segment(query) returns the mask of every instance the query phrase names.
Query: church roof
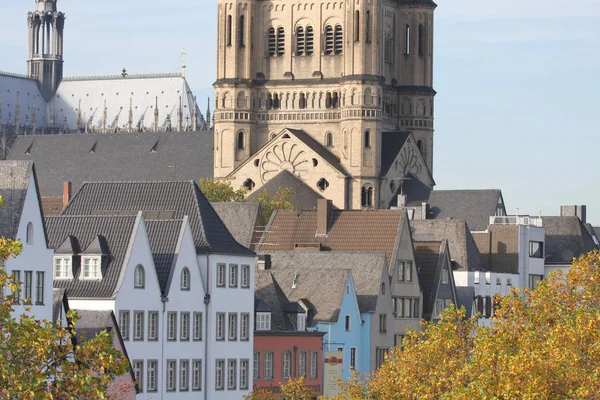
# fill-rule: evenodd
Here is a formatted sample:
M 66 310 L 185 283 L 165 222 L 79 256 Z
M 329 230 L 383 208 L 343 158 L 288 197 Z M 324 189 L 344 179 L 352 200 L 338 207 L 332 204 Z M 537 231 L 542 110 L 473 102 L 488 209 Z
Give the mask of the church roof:
M 256 200 L 259 194 L 264 190 L 265 190 L 273 196 L 279 188 L 291 188 L 294 193 L 291 200 L 298 210 L 313 209 L 317 204 L 317 199 L 321 199 L 325 198 L 315 191 L 298 178 L 297 176 L 286 170 L 282 170 L 279 174 L 262 186 L 261 188 L 250 195 L 248 199 Z
M 7 158 L 11 160 L 27 160 L 34 161 L 39 172 L 40 192 L 45 196 L 62 196 L 62 186 L 65 181 L 72 181 L 72 189 L 75 194 L 85 181 L 105 181 L 196 180 L 200 177 L 213 177 L 213 146 L 212 135 L 207 132 L 162 132 L 158 133 L 135 133 L 42 135 L 18 136 Z
M 23 75 L 0 72 L 0 104 L 1 110 L 0 125 L 15 125 L 17 113 L 17 103 L 19 106 L 19 125 L 31 125 L 33 117 L 33 111 L 35 108 L 35 118 L 36 126 L 41 127 L 47 120 L 47 105 L 41 95 L 36 81 Z
M 410 135 L 410 132 L 382 132 L 382 145 L 381 168 L 380 176 L 386 176 L 394 161 Z

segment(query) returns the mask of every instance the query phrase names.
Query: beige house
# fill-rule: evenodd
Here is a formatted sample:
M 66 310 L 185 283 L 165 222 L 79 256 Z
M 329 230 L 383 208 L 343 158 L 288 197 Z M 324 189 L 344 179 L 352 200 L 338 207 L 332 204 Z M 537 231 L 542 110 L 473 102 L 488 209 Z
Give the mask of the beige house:
M 214 177 L 229 179 L 234 186 L 244 186 L 254 193 L 283 171 L 291 172 L 305 185 L 323 197 L 332 199 L 335 207 L 348 209 L 387 208 L 401 192 L 408 195 L 408 201 L 419 201 L 427 198 L 434 183 L 432 175 L 433 153 L 433 104 L 435 92 L 432 87 L 434 2 L 430 0 L 379 0 L 291 2 L 280 0 L 219 0 L 217 79 L 215 83 Z

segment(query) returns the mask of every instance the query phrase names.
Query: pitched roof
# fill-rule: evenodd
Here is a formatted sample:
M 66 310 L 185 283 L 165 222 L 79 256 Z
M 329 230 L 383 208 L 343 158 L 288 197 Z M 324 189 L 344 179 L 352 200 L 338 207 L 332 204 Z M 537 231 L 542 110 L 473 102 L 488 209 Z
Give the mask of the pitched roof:
M 250 202 L 211 202 L 212 206 L 235 240 L 242 245 L 250 249 L 254 247 L 260 237 L 260 232 L 256 232 L 258 227 L 255 225 L 261 224 L 260 215 L 260 207 L 258 203 Z
M 390 201 L 389 207 L 398 207 L 398 195 L 402 194 L 406 195 L 406 204 L 410 206 L 418 206 L 425 202 L 427 202 L 430 196 L 432 189 L 411 173 L 410 173 L 404 178 L 408 178 L 402 182 L 402 185 L 397 187 L 395 192 Z
M 63 182 L 71 181 L 73 193 L 77 192 L 85 181 L 140 181 L 197 180 L 202 177 L 213 177 L 213 141 L 208 132 L 161 132 L 159 133 L 134 133 L 39 135 L 19 136 L 12 147 L 7 159 L 12 160 L 27 160 L 34 161 L 40 174 L 40 192 L 45 196 L 62 196 Z
M 575 216 L 544 216 L 542 219 L 542 224 L 545 229 L 545 244 L 546 248 L 545 252 L 546 256 L 545 262 L 549 264 L 570 264 L 572 259 L 599 248 L 595 244 L 591 236 L 579 218 Z
M 183 220 L 145 220 L 145 224 L 147 229 L 149 242 L 160 287 L 163 294 L 167 292 L 167 288 L 170 275 L 183 223 Z
M 272 270 L 277 278 L 278 268 L 291 268 L 300 273 L 299 279 L 303 279 L 305 269 L 348 270 L 352 272 L 353 279 L 359 307 L 361 313 L 375 311 L 380 288 L 381 277 L 386 265 L 385 253 L 367 252 L 313 252 L 292 251 L 288 252 L 271 252 Z M 327 286 L 314 287 L 314 291 L 328 291 Z M 284 288 L 292 282 L 279 282 Z M 306 298 L 313 303 L 311 295 Z
M 599 242 L 595 243 L 600 247 L 600 227 L 592 227 L 592 229 L 594 232 L 596 239 Z
M 445 219 L 452 218 L 466 221 L 471 231 L 485 231 L 489 224 L 489 218 L 495 215 L 498 204 L 501 198 L 501 191 L 497 189 L 491 190 L 433 190 L 429 198 L 430 210 L 431 218 L 440 219 Z
M 102 268 L 102 280 L 84 280 L 79 278 L 81 265 L 73 263 L 73 280 L 54 280 L 54 288 L 65 289 L 70 298 L 111 298 L 117 289 L 117 285 L 123 273 L 123 266 L 125 257 L 133 232 L 137 216 L 56 216 L 46 218 L 49 244 L 50 248 L 58 248 L 70 235 L 76 238 L 79 248 L 85 249 L 100 235 L 105 239 L 108 247 L 108 255 L 103 257 Z
M 380 176 L 385 176 L 388 172 L 399 153 L 410 135 L 410 132 L 404 131 L 406 132 L 383 132 L 382 135 L 381 171 Z
M 495 273 L 504 273 L 519 274 L 519 225 L 502 225 L 494 224 L 490 225 L 487 232 L 474 232 L 473 236 L 481 254 L 483 264 L 486 270 Z
M 474 287 L 470 286 L 464 287 L 457 286 L 456 289 L 457 299 L 458 303 L 457 307 L 461 307 L 464 306 L 466 312 L 464 317 L 468 318 L 472 315 L 473 311 L 473 304 L 475 293 Z
M 181 219 L 188 216 L 196 248 L 198 254 L 216 253 L 221 254 L 254 255 L 250 250 L 236 242 L 194 181 L 185 182 L 88 182 L 84 184 L 79 192 L 74 196 L 61 215 L 135 214 L 139 211 L 163 211 L 169 215 L 168 219 Z M 146 219 L 154 219 L 147 214 Z
M 313 151 L 324 159 L 331 165 L 337 169 L 338 171 L 347 176 L 349 175 L 345 168 L 343 166 L 339 158 L 318 142 L 310 135 L 303 130 L 297 129 L 286 128 L 286 130 L 295 136 L 306 145 Z
M 414 247 L 415 261 L 417 269 L 420 286 L 423 292 L 423 315 L 431 315 L 435 301 L 435 298 L 439 281 L 438 277 L 439 273 L 442 242 L 437 241 L 429 242 L 420 242 L 414 241 Z
M 323 199 L 324 197 L 308 186 L 295 175 L 286 170 L 282 170 L 280 173 L 260 187 L 260 189 L 253 192 L 248 198 L 255 201 L 259 195 L 264 189 L 273 196 L 279 188 L 290 188 L 294 191 L 291 200 L 298 210 L 313 209 L 316 205 L 318 199 Z
M 42 209 L 44 216 L 54 216 L 60 214 L 63 207 L 63 200 L 62 196 L 42 196 L 41 201 Z
M 63 307 L 67 313 L 69 311 L 69 307 L 68 300 L 66 296 L 66 291 L 63 289 L 53 289 L 53 299 L 52 310 L 53 314 L 52 321 L 56 322 L 61 316 L 61 311 Z M 66 317 L 65 315 L 61 317 Z
M 108 329 L 112 330 L 116 328 L 113 322 L 113 312 L 109 310 L 108 311 L 104 310 L 99 311 L 97 310 L 81 310 L 77 309 L 77 314 L 79 318 L 75 325 L 79 344 L 92 339 L 98 334 L 103 331 Z
M 14 74 L 0 73 L 0 100 L 2 111 L 0 118 L 0 126 L 15 125 L 16 110 L 16 106 L 20 105 L 19 122 L 21 126 L 28 126 L 32 120 L 32 115 L 27 111 L 35 106 L 36 112 L 36 123 L 39 127 L 47 121 L 47 107 L 46 103 L 40 94 L 37 81 L 22 75 Z
M 300 212 L 279 210 L 274 213 L 264 235 L 258 253 L 270 253 L 276 251 L 290 251 L 295 250 L 296 244 L 309 245 L 320 245 L 323 251 L 336 251 L 384 252 L 389 263 L 399 235 L 405 212 L 401 210 L 333 210 L 329 230 L 326 236 L 316 237 L 317 221 L 317 210 L 305 210 Z
M 450 255 L 458 270 L 467 271 L 480 271 L 485 269 L 481 257 L 479 250 L 466 222 L 459 220 L 449 220 L 437 219 L 435 220 L 410 220 L 409 222 L 411 229 L 413 240 L 418 241 L 438 241 L 447 240 L 449 245 Z
M 288 315 L 286 315 L 283 304 L 288 302 L 270 270 L 260 270 L 256 267 L 255 272 L 255 312 L 271 312 L 271 331 L 284 332 L 294 330 L 293 325 Z
M 33 170 L 33 163 L 21 161 L 0 161 L 0 194 L 3 198 L 5 203 L 5 207 L 0 207 L 0 237 L 4 237 L 10 239 L 16 239 L 17 232 L 19 227 L 22 212 L 29 184 L 31 174 Z

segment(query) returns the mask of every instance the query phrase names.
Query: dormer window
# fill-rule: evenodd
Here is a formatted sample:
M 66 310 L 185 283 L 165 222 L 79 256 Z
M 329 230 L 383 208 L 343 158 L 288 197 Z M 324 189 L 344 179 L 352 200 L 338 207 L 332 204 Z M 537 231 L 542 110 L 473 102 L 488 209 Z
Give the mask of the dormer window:
M 86 257 L 82 257 L 82 262 L 83 266 L 82 273 L 82 279 L 97 280 L 102 279 L 101 272 L 101 256 L 90 256 Z
M 54 256 L 54 279 L 73 279 L 72 272 L 72 257 L 68 256 Z
M 306 329 L 306 314 L 304 313 L 298 313 L 297 316 L 297 330 L 300 331 L 305 331 Z
M 259 331 L 270 331 L 271 329 L 271 313 L 269 312 L 258 312 L 256 315 L 256 330 Z

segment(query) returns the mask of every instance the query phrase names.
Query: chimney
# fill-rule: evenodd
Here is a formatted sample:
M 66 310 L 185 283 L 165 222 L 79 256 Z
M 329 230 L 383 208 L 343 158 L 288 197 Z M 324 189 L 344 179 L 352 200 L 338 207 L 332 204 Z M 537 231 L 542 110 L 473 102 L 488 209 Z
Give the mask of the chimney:
M 327 236 L 329 228 L 329 223 L 331 219 L 332 215 L 332 201 L 327 199 L 317 199 L 317 227 L 316 236 Z
M 430 208 L 429 203 L 425 202 L 422 202 L 421 207 L 421 219 L 425 220 L 428 219 L 429 215 Z
M 71 182 L 64 182 L 63 185 L 63 208 L 65 208 L 70 200 L 71 198 L 72 190 L 72 186 Z
M 401 194 L 399 195 L 398 196 L 397 201 L 398 207 L 405 207 L 407 203 L 407 195 Z
M 586 205 L 571 205 L 567 206 L 561 206 L 560 213 L 561 216 L 577 216 L 584 223 L 586 223 Z

